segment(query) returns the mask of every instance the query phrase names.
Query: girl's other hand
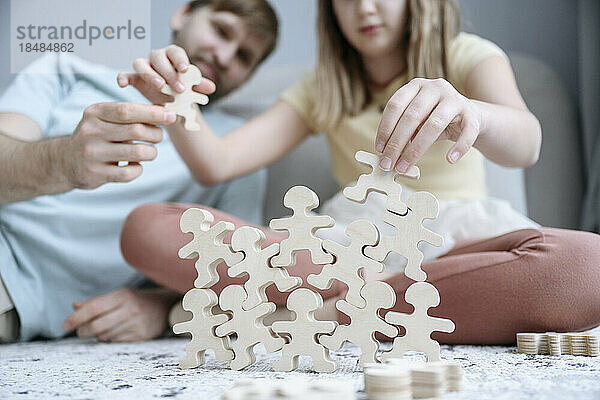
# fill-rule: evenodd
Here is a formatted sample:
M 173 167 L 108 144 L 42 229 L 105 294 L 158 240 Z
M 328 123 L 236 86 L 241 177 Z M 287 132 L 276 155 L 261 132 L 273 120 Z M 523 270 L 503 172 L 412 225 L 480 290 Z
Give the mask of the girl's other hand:
M 376 149 L 383 154 L 379 166 L 384 170 L 391 170 L 395 168 L 399 173 L 404 173 L 419 160 L 435 141 L 447 139 L 457 142 L 448 152 L 446 158 L 451 163 L 456 163 L 472 147 L 480 132 L 482 124 L 481 112 L 475 103 L 461 94 L 445 79 L 427 79 L 415 78 L 396 92 L 387 103 L 377 132 Z
M 151 51 L 148 58 L 139 58 L 134 61 L 133 66 L 135 72 L 120 72 L 117 77 L 117 81 L 120 87 L 124 87 L 131 85 L 135 87 L 150 101 L 154 104 L 163 104 L 170 101 L 171 97 L 162 93 L 161 90 L 167 83 L 176 93 L 181 93 L 185 91 L 185 86 L 178 78 L 178 74 L 186 72 L 190 64 L 189 59 L 184 49 L 176 45 L 170 45 L 164 48 Z M 199 93 L 210 94 L 214 92 L 216 88 L 215 84 L 204 76 L 200 83 L 191 88 Z

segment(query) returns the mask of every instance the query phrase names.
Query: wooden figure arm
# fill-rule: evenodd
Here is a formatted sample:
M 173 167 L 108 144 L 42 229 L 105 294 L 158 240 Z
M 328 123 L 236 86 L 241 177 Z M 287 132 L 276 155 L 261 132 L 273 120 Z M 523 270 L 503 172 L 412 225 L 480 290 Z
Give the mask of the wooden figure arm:
M 377 331 L 389 337 L 390 338 L 395 338 L 399 333 L 398 329 L 394 326 L 387 323 L 379 319 L 378 319 L 377 323 L 377 327 L 375 327 L 374 331 Z
M 233 324 L 229 321 L 215 328 L 215 334 L 220 337 L 224 337 L 235 332 L 233 328 Z
M 452 320 L 433 317 L 432 317 L 436 322 L 436 326 L 435 330 L 438 331 L 442 332 L 451 333 L 455 330 L 455 325 Z
M 338 310 L 343 313 L 351 317 L 356 308 L 351 305 L 351 304 L 344 300 L 338 300 L 335 305 Z
M 245 274 L 248 274 L 246 262 L 240 262 L 228 268 L 227 272 L 229 277 L 233 277 L 232 278 L 241 276 Z
M 285 218 L 273 219 L 269 222 L 269 227 L 275 230 L 287 230 L 290 225 L 290 223 L 291 217 L 283 217 Z
M 410 321 L 410 315 L 402 313 L 391 311 L 390 311 L 386 314 L 385 319 L 385 321 L 391 324 L 397 325 L 404 326 Z
M 291 334 L 291 328 L 293 327 L 294 321 L 275 321 L 271 326 L 271 328 L 274 332 Z

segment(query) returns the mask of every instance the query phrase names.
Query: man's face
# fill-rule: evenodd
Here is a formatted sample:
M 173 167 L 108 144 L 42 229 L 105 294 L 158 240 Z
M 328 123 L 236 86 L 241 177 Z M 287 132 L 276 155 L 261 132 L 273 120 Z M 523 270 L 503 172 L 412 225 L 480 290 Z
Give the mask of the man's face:
M 229 12 L 213 11 L 210 6 L 206 6 L 187 14 L 181 28 L 176 31 L 174 43 L 185 49 L 192 63 L 199 67 L 203 75 L 214 82 L 217 87 L 216 92 L 212 95 L 213 99 L 221 98 L 241 85 L 248 79 L 266 50 L 266 43 L 254 35 L 250 35 L 247 24 L 241 17 Z

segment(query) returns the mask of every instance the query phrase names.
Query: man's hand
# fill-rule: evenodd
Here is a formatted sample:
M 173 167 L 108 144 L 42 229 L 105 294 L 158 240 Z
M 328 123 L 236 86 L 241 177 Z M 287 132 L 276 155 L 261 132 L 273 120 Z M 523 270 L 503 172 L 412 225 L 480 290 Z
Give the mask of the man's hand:
M 68 147 L 63 153 L 67 178 L 75 188 L 94 189 L 108 182 L 129 182 L 141 175 L 143 169 L 139 162 L 153 160 L 157 154 L 156 148 L 152 145 L 161 141 L 163 137 L 162 130 L 155 125 L 165 125 L 173 123 L 176 119 L 176 115 L 160 106 L 126 103 L 109 102 L 94 104 L 86 109 L 80 122 L 74 132 L 69 138 Z M 129 163 L 123 166 L 117 165 L 120 161 Z M 133 141 L 146 143 L 131 143 Z
M 78 336 L 83 338 L 96 336 L 100 341 L 121 342 L 129 342 L 153 339 L 161 335 L 167 327 L 167 319 L 171 306 L 181 297 L 177 294 L 163 289 L 148 289 L 144 290 L 128 289 L 121 289 L 104 295 L 98 296 L 81 303 L 74 303 L 74 311 L 63 323 L 63 330 L 68 331 L 76 330 Z
M 184 73 L 190 64 L 189 58 L 184 49 L 176 45 L 170 45 L 164 48 L 152 50 L 147 58 L 140 58 L 135 60 L 133 64 L 134 72 L 119 72 L 117 79 L 118 85 L 121 87 L 132 85 L 153 104 L 163 104 L 170 101 L 170 96 L 163 94 L 160 90 L 167 84 L 178 93 L 184 92 L 185 88 L 183 84 L 178 78 L 178 73 Z M 216 88 L 215 84 L 211 80 L 204 78 L 196 85 L 191 88 L 199 93 L 210 94 L 214 92 Z

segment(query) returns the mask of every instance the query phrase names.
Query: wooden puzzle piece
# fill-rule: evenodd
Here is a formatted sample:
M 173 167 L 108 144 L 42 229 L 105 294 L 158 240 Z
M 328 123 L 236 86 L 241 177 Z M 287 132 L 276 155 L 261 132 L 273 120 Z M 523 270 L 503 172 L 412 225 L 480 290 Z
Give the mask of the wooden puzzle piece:
M 379 166 L 379 156 L 365 151 L 357 151 L 354 158 L 361 163 L 372 168 L 372 172 L 368 174 L 364 174 L 360 175 L 355 186 L 347 187 L 343 190 L 344 196 L 350 200 L 360 203 L 365 203 L 370 192 L 376 192 L 388 195 L 387 196 L 386 208 L 395 213 L 402 215 L 406 213 L 407 209 L 406 205 L 401 200 L 402 185 L 396 181 L 396 176 L 404 176 L 409 178 L 418 179 L 420 174 L 418 167 L 414 166 L 410 168 L 408 172 L 404 174 L 399 174 L 396 170 L 388 171 L 383 171 Z
M 440 348 L 439 343 L 431 338 L 431 333 L 437 331 L 450 333 L 454 331 L 455 327 L 454 323 L 448 319 L 439 318 L 428 315 L 428 309 L 439 305 L 440 301 L 439 293 L 433 285 L 427 282 L 417 282 L 408 287 L 405 293 L 405 298 L 406 302 L 413 305 L 414 309 L 413 313 L 408 314 L 390 311 L 386 314 L 385 321 L 392 324 L 403 326 L 407 332 L 404 336 L 396 337 L 391 350 L 383 353 L 382 358 L 384 361 L 390 358 L 402 358 L 405 352 L 411 350 L 425 353 L 428 361 L 440 361 Z
M 562 355 L 589 356 L 597 357 L 599 354 L 599 344 L 598 337 L 592 334 L 584 333 L 562 333 L 549 332 L 545 333 L 517 333 L 517 349 L 519 353 L 534 354 L 546 354 L 558 356 Z
M 280 337 L 276 337 L 270 329 L 264 325 L 262 321 L 265 316 L 275 311 L 276 307 L 274 303 L 263 303 L 249 310 L 245 310 L 241 304 L 247 299 L 247 295 L 243 287 L 238 285 L 231 285 L 224 288 L 219 297 L 219 304 L 222 310 L 232 312 L 232 319 L 217 327 L 215 333 L 219 336 L 225 336 L 233 333 L 237 333 L 237 339 L 232 345 L 235 356 L 231 363 L 231 369 L 240 370 L 254 363 L 256 359 L 253 347 L 259 343 L 263 343 L 268 352 L 274 352 L 280 350 L 285 343 L 284 339 Z
M 268 301 L 265 291 L 266 287 L 274 283 L 279 291 L 284 292 L 290 291 L 300 286 L 302 282 L 301 278 L 295 277 L 290 277 L 287 271 L 281 267 L 271 267 L 269 263 L 269 259 L 279 252 L 279 244 L 275 243 L 264 249 L 260 248 L 265 239 L 265 234 L 260 230 L 256 228 L 248 226 L 242 226 L 233 233 L 231 243 L 233 250 L 244 253 L 245 256 L 243 261 L 229 268 L 228 273 L 230 277 L 238 277 L 245 274 L 249 274 L 249 279 L 243 284 L 248 297 L 243 304 L 244 309 L 249 310 L 260 304 Z
M 282 334 L 287 334 L 291 336 L 291 341 L 283 346 L 281 359 L 273 362 L 273 369 L 277 371 L 291 371 L 297 368 L 299 355 L 309 355 L 313 361 L 313 369 L 318 372 L 334 372 L 338 366 L 330 359 L 328 349 L 318 342 L 318 334 L 333 333 L 338 323 L 331 321 L 319 321 L 315 319 L 314 312 L 323 306 L 323 301 L 321 296 L 309 289 L 300 288 L 293 291 L 289 296 L 287 302 L 287 308 L 295 313 L 295 319 L 291 321 L 275 321 L 272 325 L 273 331 Z
M 333 262 L 333 256 L 325 252 L 322 247 L 322 240 L 313 234 L 320 228 L 333 227 L 334 221 L 331 217 L 323 215 L 319 216 L 308 213 L 319 205 L 319 200 L 317 194 L 305 186 L 294 186 L 288 190 L 284 197 L 284 205 L 293 211 L 293 216 L 271 220 L 269 225 L 272 229 L 280 231 L 289 231 L 289 237 L 280 242 L 280 253 L 272 258 L 271 262 L 273 266 L 285 267 L 295 265 L 296 261 L 296 253 L 301 250 L 309 250 L 312 258 L 312 262 L 316 264 L 327 264 Z
M 410 212 L 405 216 L 398 215 L 388 211 L 384 211 L 383 220 L 397 229 L 395 236 L 383 236 L 377 246 L 364 248 L 365 255 L 379 261 L 383 261 L 389 253 L 393 251 L 407 257 L 407 264 L 405 270 L 405 276 L 416 281 L 424 281 L 427 277 L 426 273 L 421 269 L 423 254 L 417 247 L 420 242 L 424 241 L 438 247 L 443 244 L 443 238 L 439 235 L 426 228 L 422 224 L 425 219 L 433 219 L 437 217 L 439 208 L 438 200 L 431 194 L 427 192 L 416 192 L 409 197 L 407 202 Z
M 339 300 L 335 303 L 337 309 L 350 317 L 351 321 L 349 325 L 338 325 L 332 336 L 322 335 L 319 339 L 320 343 L 331 350 L 339 350 L 346 340 L 361 347 L 361 354 L 358 365 L 363 366 L 368 363 L 373 363 L 377 362 L 376 354 L 379 349 L 379 343 L 375 338 L 375 332 L 379 332 L 393 339 L 399 334 L 396 327 L 385 322 L 379 315 L 379 309 L 388 309 L 394 306 L 396 299 L 395 293 L 391 286 L 384 282 L 376 281 L 370 281 L 362 288 L 361 295 L 366 301 L 365 308 L 360 308 L 344 300 Z
M 213 315 L 212 309 L 217 303 L 217 297 L 213 290 L 193 288 L 184 295 L 182 303 L 184 309 L 193 313 L 192 320 L 175 324 L 172 331 L 176 334 L 191 333 L 192 339 L 186 346 L 186 357 L 180 363 L 180 367 L 184 369 L 194 368 L 205 363 L 204 357 L 205 350 L 209 349 L 213 349 L 217 361 L 233 360 L 234 354 L 230 347 L 228 337 L 219 337 L 215 335 L 215 327 L 226 322 L 229 318 L 224 314 Z
M 190 64 L 184 73 L 179 73 L 178 79 L 185 85 L 185 91 L 181 93 L 176 92 L 166 85 L 161 89 L 162 94 L 170 95 L 174 98 L 172 102 L 168 102 L 164 104 L 167 109 L 178 115 L 182 116 L 185 119 L 184 128 L 190 131 L 196 131 L 200 129 L 200 125 L 197 123 L 196 118 L 198 111 L 194 103 L 205 105 L 209 102 L 208 96 L 193 90 L 193 86 L 199 83 L 202 78 L 202 74 L 196 65 Z
M 198 278 L 194 281 L 194 286 L 198 288 L 209 288 L 219 281 L 219 277 L 216 271 L 217 265 L 223 261 L 230 266 L 240 262 L 243 258 L 243 253 L 234 253 L 228 244 L 223 243 L 223 239 L 226 235 L 234 230 L 234 224 L 230 222 L 221 221 L 211 227 L 214 218 L 212 214 L 208 211 L 196 208 L 189 208 L 182 215 L 180 221 L 180 227 L 183 233 L 193 233 L 194 237 L 191 241 L 179 250 L 179 257 L 186 259 L 198 257 L 195 266 L 198 273 Z
M 362 249 L 367 245 L 376 245 L 379 240 L 379 233 L 376 227 L 371 223 L 365 220 L 355 220 L 346 228 L 346 234 L 351 240 L 351 244 L 347 247 L 330 240 L 324 240 L 323 245 L 324 249 L 336 256 L 333 264 L 325 265 L 319 274 L 308 275 L 307 279 L 308 283 L 320 289 L 329 289 L 335 279 L 345 283 L 348 287 L 348 291 L 346 295 L 346 300 L 351 304 L 357 307 L 365 307 L 365 301 L 360 294 L 365 282 L 362 276 L 362 270 L 365 268 L 375 272 L 382 272 L 384 267 L 383 264 L 365 256 Z

